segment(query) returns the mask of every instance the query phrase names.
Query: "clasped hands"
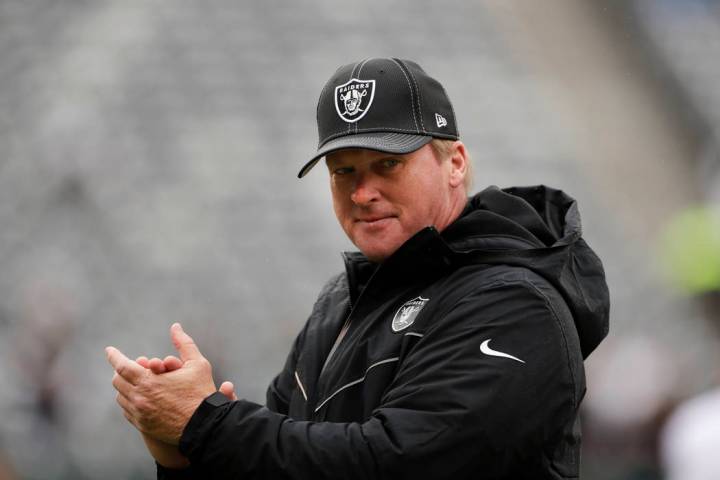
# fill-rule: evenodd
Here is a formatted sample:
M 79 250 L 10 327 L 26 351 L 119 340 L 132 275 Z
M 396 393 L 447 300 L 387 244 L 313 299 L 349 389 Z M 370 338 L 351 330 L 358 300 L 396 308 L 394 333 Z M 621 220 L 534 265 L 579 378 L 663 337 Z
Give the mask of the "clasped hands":
M 171 326 L 170 337 L 180 357 L 169 356 L 164 359 L 139 357 L 134 361 L 112 346 L 106 348 L 107 359 L 115 371 L 112 382 L 117 392 L 116 399 L 126 418 L 142 435 L 148 449 L 158 463 L 168 468 L 185 468 L 190 463 L 178 450 L 179 439 L 191 416 L 203 400 L 217 390 L 212 375 L 211 364 L 201 353 L 191 337 L 185 333 L 178 322 Z M 237 400 L 232 383 L 224 381 L 219 390 L 232 400 Z

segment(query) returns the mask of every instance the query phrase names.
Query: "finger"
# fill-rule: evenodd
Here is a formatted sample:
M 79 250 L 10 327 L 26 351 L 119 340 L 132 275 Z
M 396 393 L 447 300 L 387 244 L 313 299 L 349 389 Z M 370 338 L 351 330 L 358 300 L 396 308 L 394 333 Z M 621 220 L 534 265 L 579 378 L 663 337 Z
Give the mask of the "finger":
M 108 360 L 117 373 L 134 385 L 144 376 L 145 370 L 142 366 L 131 360 L 116 348 L 110 346 L 105 348 Z
M 136 429 L 140 430 L 139 423 L 135 413 L 135 409 L 128 398 L 119 393 L 116 396 L 116 401 L 122 410 L 125 417 Z
M 176 349 L 180 355 L 180 359 L 184 362 L 190 360 L 195 360 L 204 358 L 192 338 L 186 333 L 183 330 L 179 323 L 175 323 L 171 326 L 171 330 L 170 332 L 172 341 Z
M 131 383 L 130 383 L 123 377 L 116 372 L 113 377 L 112 382 L 113 387 L 121 394 L 128 398 L 135 388 Z
M 233 401 L 239 400 L 238 399 L 238 398 L 234 391 L 234 386 L 232 382 L 226 381 L 221 384 L 219 391 L 225 395 L 228 398 Z
M 148 361 L 148 367 L 153 373 L 158 374 L 165 373 L 167 370 L 163 362 L 163 361 L 156 357 L 153 358 Z
M 139 356 L 141 357 L 137 357 L 135 361 L 140 365 L 145 368 L 148 368 L 148 358 L 145 356 Z
M 172 355 L 167 355 L 163 361 L 164 365 L 165 365 L 166 371 L 173 371 L 178 369 L 182 367 L 183 363 L 180 359 Z
M 120 406 L 124 416 L 128 421 L 131 425 L 133 425 L 136 429 L 140 430 L 139 424 L 138 423 L 136 419 L 131 410 L 128 409 L 122 406 L 121 402 L 122 402 L 121 398 L 124 398 L 119 395 L 118 394 L 117 401 Z
M 138 426 L 136 424 L 134 419 L 131 414 L 127 411 L 123 409 L 122 408 L 123 414 L 130 424 L 134 426 L 135 428 L 139 430 Z
M 116 396 L 116 401 L 121 408 L 132 416 L 132 412 L 134 412 L 133 406 L 132 405 L 130 401 L 126 396 L 119 392 Z

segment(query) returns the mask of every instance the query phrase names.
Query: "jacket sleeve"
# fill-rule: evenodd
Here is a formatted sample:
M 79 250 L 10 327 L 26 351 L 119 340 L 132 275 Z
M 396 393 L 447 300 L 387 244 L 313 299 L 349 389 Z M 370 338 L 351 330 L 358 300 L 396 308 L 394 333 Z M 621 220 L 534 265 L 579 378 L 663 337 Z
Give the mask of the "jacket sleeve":
M 289 400 L 293 384 L 293 376 L 297 359 L 299 345 L 302 345 L 307 324 L 296 338 L 282 370 L 273 380 L 270 384 L 266 392 L 266 402 L 267 408 L 274 412 L 286 415 L 288 412 Z M 189 480 L 199 478 L 205 478 L 202 473 L 192 466 L 182 469 L 169 469 L 161 465 L 156 462 L 157 480 Z M 326 286 L 320 296 L 321 300 L 327 293 L 328 287 Z
M 297 359 L 297 346 L 301 343 L 304 333 L 304 329 L 296 339 L 286 361 L 284 368 L 273 380 L 269 386 L 266 393 L 266 400 L 267 408 L 274 412 L 286 415 L 288 412 L 289 398 L 293 382 L 292 377 Z M 157 463 L 156 462 L 157 480 L 190 480 L 200 478 L 206 478 L 201 471 L 193 466 L 182 469 L 169 469 Z
M 180 448 L 204 479 L 261 478 L 289 479 L 450 478 L 481 472 L 491 478 L 527 455 L 539 457 L 549 440 L 562 434 L 563 426 L 574 419 L 584 388 L 578 342 L 567 307 L 530 282 L 498 283 L 461 299 L 437 319 L 402 361 L 380 404 L 367 421 L 343 423 L 296 421 L 260 405 L 242 400 L 217 407 L 201 406 L 195 413 L 181 437 Z

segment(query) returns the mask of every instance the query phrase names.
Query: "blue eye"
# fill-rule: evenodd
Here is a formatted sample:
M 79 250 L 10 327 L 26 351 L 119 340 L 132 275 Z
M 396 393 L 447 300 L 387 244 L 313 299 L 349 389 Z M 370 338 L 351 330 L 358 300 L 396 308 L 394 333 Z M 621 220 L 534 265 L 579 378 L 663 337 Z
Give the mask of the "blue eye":
M 391 168 L 396 166 L 400 163 L 399 160 L 390 158 L 391 159 L 386 159 L 382 161 L 382 166 L 386 168 Z

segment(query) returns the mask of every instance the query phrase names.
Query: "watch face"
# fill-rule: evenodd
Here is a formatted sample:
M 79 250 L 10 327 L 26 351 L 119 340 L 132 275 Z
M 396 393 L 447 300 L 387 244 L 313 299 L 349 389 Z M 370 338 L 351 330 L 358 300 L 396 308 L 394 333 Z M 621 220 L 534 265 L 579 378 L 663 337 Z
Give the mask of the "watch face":
M 230 401 L 225 395 L 218 391 L 207 397 L 204 401 L 209 404 L 216 407 L 223 405 L 230 402 Z

